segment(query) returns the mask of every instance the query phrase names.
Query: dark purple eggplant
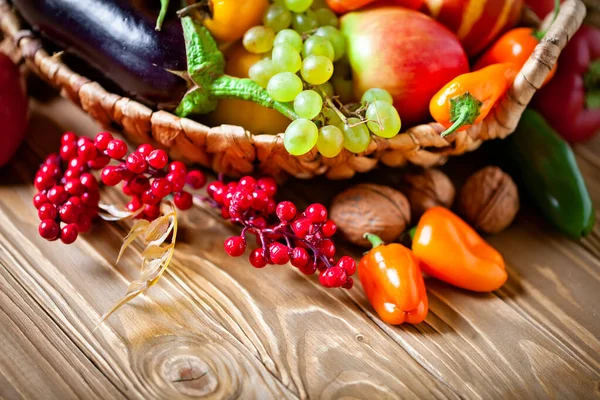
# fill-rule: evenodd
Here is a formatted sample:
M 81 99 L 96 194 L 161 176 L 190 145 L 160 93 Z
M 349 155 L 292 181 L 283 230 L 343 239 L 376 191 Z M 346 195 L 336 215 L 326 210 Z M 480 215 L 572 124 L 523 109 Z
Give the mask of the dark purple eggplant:
M 23 18 L 45 37 L 68 52 L 72 52 L 121 88 L 125 93 L 147 104 L 154 105 L 160 108 L 173 108 L 178 104 L 187 88 L 185 80 L 167 70 L 182 71 L 186 69 L 185 45 L 181 25 L 177 17 L 164 21 L 161 31 L 154 30 L 159 11 L 159 1 L 137 0 L 12 0 Z

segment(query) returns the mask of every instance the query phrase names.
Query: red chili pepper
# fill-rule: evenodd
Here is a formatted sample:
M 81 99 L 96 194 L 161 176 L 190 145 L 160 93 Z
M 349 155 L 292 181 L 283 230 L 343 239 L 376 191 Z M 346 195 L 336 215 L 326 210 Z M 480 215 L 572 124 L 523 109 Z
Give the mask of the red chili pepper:
M 418 324 L 424 320 L 428 311 L 428 302 L 423 278 L 416 259 L 411 250 L 397 243 L 385 245 L 379 237 L 371 234 L 364 235 L 373 245 L 373 249 L 362 258 L 358 267 L 359 278 L 363 286 L 365 293 L 373 307 L 384 322 L 395 325 L 405 323 Z
M 584 25 L 574 36 L 564 50 L 560 58 L 560 64 L 553 80 L 536 94 L 532 104 L 545 118 L 550 125 L 555 129 L 569 142 L 578 142 L 587 140 L 600 131 L 600 29 Z

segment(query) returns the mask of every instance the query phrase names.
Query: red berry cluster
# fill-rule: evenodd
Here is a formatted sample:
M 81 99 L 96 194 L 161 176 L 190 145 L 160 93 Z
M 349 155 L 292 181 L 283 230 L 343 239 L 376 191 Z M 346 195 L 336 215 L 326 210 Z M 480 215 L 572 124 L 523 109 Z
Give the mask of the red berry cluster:
M 108 133 L 101 133 L 96 136 L 94 143 L 97 150 L 111 159 L 119 161 L 118 165 L 109 165 L 104 167 L 101 174 L 101 181 L 108 186 L 115 186 L 122 182 L 124 183 L 122 187 L 123 192 L 131 198 L 126 207 L 131 212 L 139 211 L 143 206 L 143 211 L 139 214 L 140 218 L 155 220 L 160 214 L 160 203 L 165 197 L 172 195 L 174 205 L 181 210 L 189 210 L 193 205 L 193 197 L 190 192 L 183 190 L 186 184 L 195 189 L 203 187 L 206 181 L 204 174 L 196 170 L 188 171 L 185 165 L 178 161 L 170 162 L 167 153 L 163 150 L 154 148 L 149 144 L 142 144 L 133 152 L 127 155 L 127 145 L 121 140 L 115 139 Z
M 253 250 L 249 256 L 250 263 L 257 268 L 263 268 L 268 264 L 283 265 L 289 262 L 305 274 L 310 275 L 320 270 L 319 281 L 325 287 L 343 287 L 349 289 L 354 285 L 351 276 L 356 272 L 356 263 L 351 257 L 343 256 L 336 263 L 334 259 L 336 248 L 331 238 L 335 234 L 337 227 L 333 221 L 329 220 L 326 208 L 320 204 L 313 204 L 300 214 L 292 202 L 284 201 L 277 204 L 274 199 L 277 189 L 275 181 L 271 178 L 256 179 L 247 176 L 242 178 L 237 182 L 224 183 L 220 181 L 210 183 L 207 189 L 209 200 L 214 206 L 220 208 L 223 217 L 243 226 L 241 235 L 228 238 L 224 244 L 225 252 L 234 257 L 240 257 L 247 248 L 246 233 L 255 235 L 259 247 Z
M 99 198 L 98 183 L 95 177 L 90 173 L 92 169 L 97 169 L 103 160 L 98 161 L 96 150 L 91 140 L 87 138 L 79 138 L 71 132 L 67 132 L 62 136 L 60 155 L 52 154 L 46 158 L 36 174 L 34 184 L 38 192 L 34 197 L 33 203 L 37 210 L 41 222 L 38 228 L 40 236 L 51 241 L 59 239 L 66 244 L 74 243 L 79 233 L 90 231 L 92 219 L 98 216 L 98 206 Z

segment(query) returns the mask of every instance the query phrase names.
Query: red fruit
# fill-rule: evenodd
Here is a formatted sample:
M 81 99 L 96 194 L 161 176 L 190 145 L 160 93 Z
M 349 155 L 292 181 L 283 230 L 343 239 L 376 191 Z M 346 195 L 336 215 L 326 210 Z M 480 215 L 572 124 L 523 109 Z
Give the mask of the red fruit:
M 62 145 L 71 143 L 76 141 L 78 138 L 76 134 L 72 132 L 66 132 L 62 135 L 61 139 L 61 143 Z
M 0 167 L 6 164 L 12 157 L 21 143 L 24 137 L 27 125 L 28 113 L 28 100 L 24 90 L 23 80 L 20 78 L 18 67 L 7 56 L 0 52 L 0 121 L 2 121 L 0 155 Z
M 311 275 L 315 273 L 317 269 L 315 262 L 311 260 L 303 267 L 298 267 L 298 268 L 303 274 L 307 275 Z
M 50 202 L 56 205 L 60 205 L 64 203 L 68 198 L 68 195 L 63 186 L 57 186 L 59 185 L 52 187 L 48 192 L 46 196 Z
M 239 188 L 243 188 L 250 192 L 254 191 L 257 182 L 253 177 L 249 176 L 243 176 L 238 182 L 238 186 Z
M 312 226 L 312 222 L 305 218 L 302 218 L 297 220 L 292 223 L 292 229 L 297 237 L 301 238 L 301 239 L 306 237 L 309 233 Z
M 178 192 L 184 189 L 186 179 L 186 175 L 179 172 L 171 172 L 167 174 L 166 178 L 172 185 L 172 191 L 174 192 Z
M 268 262 L 265 256 L 264 249 L 262 248 L 257 248 L 251 252 L 250 257 L 249 255 L 249 260 L 252 266 L 256 268 L 261 268 L 265 267 L 268 263 Z
M 152 145 L 148 144 L 141 144 L 136 150 L 136 152 L 144 156 L 145 157 L 149 155 L 154 149 L 154 148 Z
M 58 155 L 54 153 L 50 153 L 46 158 L 43 164 L 48 165 L 60 165 L 60 161 L 61 161 Z
M 253 201 L 252 202 L 252 206 L 251 206 L 254 210 L 261 211 L 268 207 L 269 201 L 269 199 L 266 193 L 261 189 L 257 189 L 252 192 Z
M 75 142 L 71 142 L 62 145 L 59 152 L 60 156 L 65 160 L 70 160 L 77 157 L 78 150 L 77 146 Z
M 43 176 L 51 178 L 55 178 L 59 176 L 60 174 L 60 169 L 58 165 L 52 164 L 44 164 L 39 171 Z
M 45 203 L 40 206 L 38 210 L 38 216 L 41 221 L 46 220 L 55 220 L 57 216 L 57 211 L 55 205 L 54 205 L 50 203 Z
M 307 207 L 304 213 L 309 220 L 314 223 L 321 223 L 327 221 L 327 211 L 325 207 L 321 204 L 316 203 Z
M 269 245 L 269 256 L 272 262 L 277 265 L 283 265 L 287 263 L 290 259 L 290 254 L 289 256 L 290 249 L 286 246 L 278 242 L 274 242 Z
M 251 220 L 251 224 L 255 227 L 262 230 L 267 228 L 267 224 L 268 226 L 266 219 L 262 217 L 256 217 Z
M 96 135 L 94 142 L 96 148 L 101 151 L 105 151 L 107 149 L 108 145 L 113 139 L 113 137 L 110 133 L 106 132 L 101 132 Z
M 335 223 L 331 220 L 327 220 L 323 225 L 321 228 L 321 231 L 324 237 L 329 237 L 333 236 L 336 232 L 337 231 L 337 227 Z
M 172 184 L 167 179 L 163 178 L 158 178 L 153 180 L 151 184 L 151 189 L 153 194 L 159 198 L 163 198 L 170 194 L 172 189 Z
M 341 286 L 345 289 L 349 289 L 348 290 L 352 288 L 354 284 L 354 282 L 353 278 L 349 277 L 348 276 L 347 281 Z
M 150 152 L 146 158 L 146 160 L 154 169 L 161 170 L 167 165 L 168 161 L 168 157 L 167 153 L 163 150 L 158 149 Z
M 202 188 L 205 184 L 206 182 L 206 178 L 204 174 L 200 171 L 196 170 L 191 170 L 193 171 L 189 171 L 186 177 L 186 184 L 197 190 Z
M 162 199 L 154 195 L 151 189 L 147 189 L 142 195 L 142 202 L 145 204 L 153 205 L 158 204 L 161 200 Z
M 155 205 L 147 204 L 144 206 L 144 210 L 143 214 L 147 220 L 154 220 L 160 216 L 160 205 Z
M 48 200 L 45 194 L 41 193 L 37 193 L 34 197 L 33 199 L 33 203 L 35 208 L 38 209 L 44 204 L 48 202 Z
M 144 176 L 137 176 L 132 179 L 128 181 L 128 186 L 132 193 L 135 194 L 141 194 L 145 192 L 146 190 L 150 188 L 150 184 L 148 179 Z
M 77 238 L 78 234 L 78 230 L 76 225 L 74 224 L 68 224 L 63 227 L 60 234 L 60 240 L 65 244 L 70 244 L 74 242 Z
M 253 202 L 252 194 L 244 189 L 240 188 L 234 194 L 231 203 L 231 205 L 242 211 L 250 208 Z
M 37 174 L 34 181 L 34 185 L 36 189 L 40 191 L 48 189 L 55 185 L 55 179 L 49 176 L 42 174 Z
M 433 95 L 455 77 L 469 71 L 468 59 L 458 39 L 442 25 L 422 13 L 398 7 L 382 7 L 346 14 L 341 20 L 341 29 L 347 39 L 348 47 L 348 55 L 353 72 L 354 91 L 356 99 L 360 99 L 363 93 L 370 88 L 379 88 L 387 90 L 393 97 L 395 106 L 401 115 L 403 125 L 410 126 L 429 120 L 429 103 Z
M 108 186 L 115 186 L 120 183 L 122 179 L 122 175 L 116 166 L 106 166 L 101 173 L 101 178 L 102 182 Z
M 89 142 L 85 142 L 83 145 L 79 146 L 78 151 L 78 157 L 84 161 L 87 162 L 92 160 L 96 158 L 97 154 L 97 150 L 93 143 Z
M 117 139 L 112 139 L 108 144 L 106 151 L 107 155 L 112 158 L 117 160 L 121 160 L 127 153 L 127 146 L 125 142 L 121 140 Z
M 91 219 L 87 214 L 86 216 L 85 214 L 80 216 L 78 220 L 75 224 L 79 233 L 87 233 L 91 229 L 91 225 L 92 223 Z
M 140 174 L 145 172 L 147 168 L 146 162 L 143 156 L 135 152 L 128 155 L 126 161 L 127 169 L 136 174 Z
M 222 207 L 221 210 L 221 214 L 223 219 L 227 219 L 226 220 L 231 218 L 231 215 L 229 213 L 228 207 Z
M 138 210 L 143 206 L 142 202 L 139 197 L 135 196 L 133 197 L 132 197 L 131 201 L 127 203 L 126 207 L 128 211 L 132 212 L 132 213 Z
M 277 204 L 275 200 L 273 198 L 269 198 L 267 202 L 266 212 L 268 216 L 272 214 L 275 213 Z
M 193 198 L 191 194 L 187 192 L 183 191 L 185 192 L 180 192 L 175 194 L 173 197 L 174 203 L 177 208 L 181 210 L 187 210 L 193 207 Z
M 38 230 L 41 237 L 51 241 L 55 240 L 59 237 L 60 229 L 58 224 L 53 220 L 45 220 L 40 223 Z
M 344 257 L 341 257 L 337 264 L 337 266 L 338 266 L 345 270 L 347 275 L 349 276 L 353 275 L 356 271 L 356 264 L 355 260 L 351 257 L 347 256 L 342 256 Z
M 227 239 L 224 243 L 224 248 L 227 253 L 233 257 L 238 257 L 242 255 L 245 251 L 246 247 L 246 242 L 245 238 L 238 236 L 234 236 Z
M 88 163 L 89 167 L 96 170 L 101 169 L 108 165 L 110 162 L 110 158 L 107 156 L 100 156 L 95 159 L 91 161 Z
M 276 194 L 277 190 L 277 185 L 274 179 L 270 177 L 263 177 L 265 178 L 261 178 L 257 181 L 257 185 L 260 189 L 264 190 L 268 197 L 272 197 Z
M 334 257 L 336 249 L 334 244 L 331 240 L 327 239 L 323 239 L 319 245 L 319 250 L 321 254 L 322 255 L 328 258 Z
M 480 53 L 502 33 L 515 26 L 519 19 L 523 4 L 523 0 L 478 0 L 474 2 L 470 0 L 425 0 L 425 11 L 458 35 L 458 37 L 469 56 L 473 56 Z
M 276 208 L 276 214 L 279 219 L 283 222 L 287 221 L 291 221 L 296 215 L 296 206 L 292 202 L 288 201 L 283 201 L 278 204 Z
M 223 200 L 224 190 L 224 186 L 222 182 L 216 181 L 217 182 L 212 182 L 208 185 L 207 189 L 207 193 L 211 198 L 217 202 L 217 203 L 222 204 Z
M 58 213 L 62 222 L 69 223 L 73 223 L 77 221 L 79 217 L 80 213 L 80 207 L 74 204 L 67 202 L 60 207 Z
M 324 270 L 320 273 L 319 280 L 322 285 L 327 288 L 340 287 L 347 282 L 347 276 L 345 271 L 339 267 L 335 266 Z
M 292 250 L 291 260 L 291 264 L 295 267 L 299 268 L 303 268 L 306 267 L 309 261 L 309 255 L 308 253 L 305 249 L 297 247 Z
M 93 142 L 90 138 L 86 137 L 81 137 L 77 139 L 76 144 L 78 148 L 86 144 L 93 144 Z
M 76 196 L 81 196 L 86 190 L 85 186 L 78 180 L 74 179 L 70 179 L 65 183 L 64 187 L 67 192 L 71 195 Z
M 173 161 L 169 166 L 169 171 L 172 172 L 180 174 L 185 175 L 187 174 L 187 170 L 186 165 L 179 161 Z
M 89 173 L 85 173 L 80 176 L 79 180 L 82 185 L 89 191 L 93 191 L 98 190 L 98 183 L 96 179 L 92 174 Z
M 84 193 L 80 196 L 82 204 L 88 207 L 93 207 L 98 205 L 99 199 L 99 193 L 96 191 L 92 191 Z

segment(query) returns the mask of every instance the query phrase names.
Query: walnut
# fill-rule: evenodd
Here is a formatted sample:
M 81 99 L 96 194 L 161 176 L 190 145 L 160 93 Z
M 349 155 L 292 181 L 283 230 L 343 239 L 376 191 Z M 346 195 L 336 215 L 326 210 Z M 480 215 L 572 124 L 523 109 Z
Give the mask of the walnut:
M 366 232 L 378 235 L 384 242 L 391 242 L 397 239 L 405 230 L 410 220 L 410 206 L 405 196 L 400 192 L 389 187 L 375 184 L 359 184 L 346 190 L 335 197 L 330 210 L 330 217 L 334 220 L 343 236 L 352 243 L 365 247 L 369 247 L 369 242 L 362 237 Z
M 418 220 L 427 209 L 437 206 L 450 208 L 454 201 L 456 192 L 453 184 L 446 174 L 437 169 L 427 169 L 421 173 L 404 175 L 400 190 L 406 195 L 411 207 L 411 214 L 414 220 Z
M 498 233 L 510 225 L 514 219 L 519 209 L 519 200 L 518 189 L 511 177 L 497 167 L 490 166 L 480 170 L 470 177 L 460 191 L 458 202 L 458 211 L 473 227 L 487 233 Z

